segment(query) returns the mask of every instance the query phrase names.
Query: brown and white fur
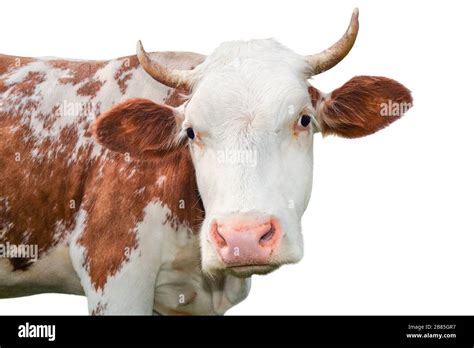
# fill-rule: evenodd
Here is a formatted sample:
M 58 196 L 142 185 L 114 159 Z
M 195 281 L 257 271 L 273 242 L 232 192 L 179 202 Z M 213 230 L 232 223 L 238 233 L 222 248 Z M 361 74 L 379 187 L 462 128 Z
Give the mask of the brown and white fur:
M 122 101 L 138 97 L 178 107 L 182 100 L 179 92 L 155 82 L 139 66 L 136 55 L 107 61 L 75 61 L 56 59 L 37 59 L 0 55 L 0 87 L 1 99 L 0 124 L 0 239 L 2 243 L 38 245 L 40 259 L 32 264 L 27 258 L 0 259 L 0 297 L 12 297 L 47 292 L 57 292 L 88 295 L 90 312 L 94 314 L 108 313 L 151 314 L 152 310 L 165 314 L 220 314 L 245 297 L 248 291 L 248 281 L 227 276 L 210 279 L 201 273 L 197 229 L 204 215 L 196 187 L 193 168 L 187 149 L 177 149 L 158 162 L 145 162 L 114 153 L 98 145 L 88 132 L 89 124 L 103 111 Z M 192 69 L 199 58 L 195 53 L 155 53 L 155 58 L 173 68 Z
M 307 67 L 303 59 L 272 40 L 225 43 L 195 71 L 199 79 L 190 95 L 184 95 L 185 91 L 168 87 L 153 80 L 141 67 L 136 56 L 103 61 L 79 61 L 48 58 L 38 59 L 0 55 L 0 244 L 38 245 L 39 256 L 36 261 L 26 258 L 0 258 L 0 297 L 15 297 L 47 292 L 55 292 L 87 295 L 90 314 L 221 314 L 247 296 L 250 284 L 249 275 L 259 270 L 219 272 L 226 267 L 224 259 L 220 259 L 208 232 L 222 212 L 244 211 L 243 202 L 251 213 L 256 210 L 279 216 L 281 224 L 281 244 L 268 261 L 276 267 L 302 258 L 300 220 L 309 200 L 312 176 L 312 132 L 350 137 L 369 135 L 390 123 L 398 117 L 379 117 L 379 106 L 385 101 L 412 102 L 408 90 L 393 80 L 379 77 L 357 77 L 327 96 L 310 86 L 304 77 Z M 221 165 L 218 179 L 207 168 L 216 168 L 211 155 L 212 140 L 221 141 L 219 148 L 240 148 L 233 136 L 240 132 L 257 144 L 253 150 L 259 154 L 257 166 L 232 172 L 234 165 Z M 151 54 L 156 61 L 169 68 L 191 70 L 204 59 L 199 54 L 166 52 Z M 176 134 L 193 124 L 198 141 L 190 142 Z M 311 114 L 312 124 L 304 127 L 300 125 L 302 114 Z M 285 211 L 290 200 L 295 207 Z M 270 173 L 257 179 L 256 173 Z

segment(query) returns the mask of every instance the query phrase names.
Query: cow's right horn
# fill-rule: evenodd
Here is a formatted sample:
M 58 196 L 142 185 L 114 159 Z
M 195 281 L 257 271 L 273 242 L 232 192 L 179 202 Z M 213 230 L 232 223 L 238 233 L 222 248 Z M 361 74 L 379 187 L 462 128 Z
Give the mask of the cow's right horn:
M 143 69 L 152 77 L 159 82 L 163 84 L 173 88 L 190 89 L 191 81 L 191 70 L 180 70 L 170 69 L 154 61 L 153 60 L 144 49 L 140 40 L 137 43 L 137 56 L 140 63 Z
M 319 53 L 305 57 L 312 70 L 311 74 L 314 75 L 321 73 L 330 69 L 336 65 L 349 53 L 355 42 L 359 28 L 358 16 L 359 12 L 357 8 L 355 8 L 348 28 L 342 38 L 330 47 Z

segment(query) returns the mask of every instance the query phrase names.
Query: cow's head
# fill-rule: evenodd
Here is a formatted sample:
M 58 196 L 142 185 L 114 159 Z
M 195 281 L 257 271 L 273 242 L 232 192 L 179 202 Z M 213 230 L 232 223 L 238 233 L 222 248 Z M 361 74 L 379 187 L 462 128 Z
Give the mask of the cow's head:
M 312 183 L 312 163 L 313 133 L 332 134 L 348 138 L 360 137 L 376 132 L 400 117 L 401 113 L 389 113 L 395 107 L 407 109 L 412 101 L 409 91 L 396 81 L 382 77 L 357 76 L 329 94 L 322 93 L 308 84 L 307 79 L 333 67 L 347 55 L 354 43 L 358 32 L 358 13 L 355 9 L 349 28 L 341 39 L 331 47 L 321 53 L 305 57 L 295 53 L 272 40 L 224 43 L 192 71 L 172 70 L 154 61 L 143 49 L 139 42 L 137 55 L 144 70 L 156 80 L 168 86 L 189 92 L 187 101 L 177 109 L 149 101 L 136 99 L 117 106 L 100 117 L 95 124 L 95 135 L 101 143 L 113 150 L 138 155 L 148 152 L 161 153 L 177 146 L 189 146 L 196 173 L 196 179 L 205 210 L 206 216 L 201 228 L 202 269 L 211 274 L 225 269 L 238 276 L 268 273 L 283 264 L 298 262 L 303 254 L 303 241 L 301 231 L 301 218 L 308 204 Z M 107 137 L 100 137 L 100 128 L 108 128 Z M 110 135 L 110 129 L 114 129 L 115 135 Z

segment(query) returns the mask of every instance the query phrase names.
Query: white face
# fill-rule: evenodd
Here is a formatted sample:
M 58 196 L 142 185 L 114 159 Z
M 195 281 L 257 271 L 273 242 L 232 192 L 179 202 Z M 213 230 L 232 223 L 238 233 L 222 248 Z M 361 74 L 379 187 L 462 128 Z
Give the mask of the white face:
M 190 148 L 196 171 L 197 182 L 206 213 L 201 232 L 202 266 L 204 271 L 212 274 L 224 269 L 238 276 L 248 276 L 254 273 L 268 273 L 283 264 L 299 261 L 303 254 L 303 243 L 301 231 L 301 217 L 308 204 L 312 183 L 312 149 L 314 125 L 314 112 L 308 92 L 308 85 L 304 77 L 307 69 L 304 59 L 269 39 L 250 43 L 238 42 L 224 44 L 198 68 L 200 77 L 184 110 L 183 132 L 191 133 Z

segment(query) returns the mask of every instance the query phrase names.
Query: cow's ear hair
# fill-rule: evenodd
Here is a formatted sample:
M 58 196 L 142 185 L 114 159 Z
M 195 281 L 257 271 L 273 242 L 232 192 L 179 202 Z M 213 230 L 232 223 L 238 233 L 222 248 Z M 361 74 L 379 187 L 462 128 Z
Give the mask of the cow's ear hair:
M 353 138 L 365 136 L 376 132 L 398 119 L 412 106 L 413 102 L 410 91 L 397 81 L 385 77 L 363 76 L 356 76 L 330 94 L 325 94 L 312 87 L 308 88 L 316 114 L 318 126 L 323 136 L 331 134 L 347 138 Z
M 134 157 L 150 157 L 162 155 L 185 142 L 179 136 L 179 124 L 182 116 L 174 109 L 164 105 L 157 104 L 149 100 L 136 98 L 128 100 L 114 106 L 109 110 L 101 114 L 94 122 L 91 126 L 90 132 L 96 139 L 99 144 L 111 150 L 122 153 L 127 153 Z

